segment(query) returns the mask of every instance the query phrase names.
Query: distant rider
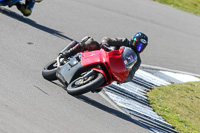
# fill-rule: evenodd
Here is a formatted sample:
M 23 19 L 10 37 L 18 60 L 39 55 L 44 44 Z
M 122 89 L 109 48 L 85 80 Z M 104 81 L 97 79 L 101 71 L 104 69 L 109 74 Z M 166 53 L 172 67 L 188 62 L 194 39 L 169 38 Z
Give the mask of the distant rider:
M 15 4 L 17 8 L 20 12 L 21 11 L 22 14 L 27 17 L 31 15 L 33 8 L 35 4 L 35 2 L 39 2 L 38 3 L 42 1 L 43 0 L 25 0 L 25 3 L 19 2 L 15 3 L 14 6 Z M 14 5 L 12 5 L 8 6 L 10 7 Z
M 140 53 L 145 49 L 148 44 L 148 38 L 145 34 L 141 32 L 137 32 L 137 33 L 133 35 L 130 41 L 126 38 L 112 38 L 104 37 L 102 40 L 101 44 L 100 44 L 92 38 L 90 37 L 84 37 L 81 42 L 74 45 L 69 45 L 67 46 L 67 50 L 62 53 L 60 53 L 60 56 L 64 58 L 67 58 L 76 54 L 79 52 L 82 52 L 87 50 L 89 51 L 98 50 L 104 45 L 109 46 L 107 47 L 113 46 L 117 49 L 119 49 L 120 46 L 125 46 L 129 47 L 133 49 L 137 55 L 137 61 L 134 66 L 133 66 L 131 71 L 130 71 L 128 76 L 124 82 L 128 82 L 131 81 L 135 73 L 139 68 L 141 63 Z

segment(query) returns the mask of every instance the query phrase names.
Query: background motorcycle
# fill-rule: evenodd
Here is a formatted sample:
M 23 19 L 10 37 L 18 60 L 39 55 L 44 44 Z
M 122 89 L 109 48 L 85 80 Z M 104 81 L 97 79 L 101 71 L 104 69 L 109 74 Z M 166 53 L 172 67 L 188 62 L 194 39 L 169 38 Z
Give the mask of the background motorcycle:
M 46 65 L 42 71 L 42 74 L 44 78 L 50 81 L 56 80 L 57 79 L 65 86 L 68 93 L 72 95 L 78 95 L 86 93 L 90 91 L 93 91 L 99 88 L 101 88 L 110 84 L 114 81 L 121 83 L 126 79 L 130 71 L 137 60 L 137 56 L 136 54 L 131 48 L 123 46 L 121 47 L 117 50 L 112 50 L 104 45 L 103 46 L 100 50 L 90 51 L 81 52 L 72 57 L 68 58 L 67 60 L 58 56 L 56 60 L 51 62 Z M 67 47 L 61 51 L 66 51 Z M 70 43 L 77 43 L 74 41 Z
M 0 6 L 11 6 L 16 3 L 22 0 L 0 0 Z

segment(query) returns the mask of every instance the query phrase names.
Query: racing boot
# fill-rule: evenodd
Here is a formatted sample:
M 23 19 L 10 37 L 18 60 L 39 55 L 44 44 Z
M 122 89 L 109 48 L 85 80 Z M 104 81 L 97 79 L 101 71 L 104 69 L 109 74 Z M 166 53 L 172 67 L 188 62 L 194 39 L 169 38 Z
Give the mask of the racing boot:
M 60 57 L 62 57 L 66 59 L 76 54 L 77 54 L 77 53 L 82 51 L 82 49 L 81 51 L 82 47 L 80 43 L 77 44 L 73 47 L 68 50 L 66 50 L 61 53 L 60 52 Z
M 63 54 L 63 52 L 65 52 L 72 48 L 76 45 L 77 45 L 78 42 L 76 41 L 71 41 L 73 42 L 69 42 L 71 43 L 67 45 L 59 54 Z
M 60 54 L 62 58 L 63 56 L 66 60 L 69 56 L 70 57 L 78 53 L 78 52 L 89 51 L 96 50 L 100 49 L 100 46 L 98 42 L 94 41 L 94 39 L 90 37 L 87 36 L 83 38 L 82 41 L 74 46 L 75 45 L 71 45 L 74 47 L 68 46 L 70 47 L 67 47 L 71 49 L 67 49 L 61 53 Z

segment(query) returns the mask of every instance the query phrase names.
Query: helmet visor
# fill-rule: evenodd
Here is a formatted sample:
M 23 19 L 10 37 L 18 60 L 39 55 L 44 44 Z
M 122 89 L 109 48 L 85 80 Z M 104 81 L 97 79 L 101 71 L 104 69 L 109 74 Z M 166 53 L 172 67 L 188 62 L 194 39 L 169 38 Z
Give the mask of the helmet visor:
M 135 47 L 136 45 L 136 49 L 140 54 L 146 47 L 146 45 L 140 42 L 136 43 Z

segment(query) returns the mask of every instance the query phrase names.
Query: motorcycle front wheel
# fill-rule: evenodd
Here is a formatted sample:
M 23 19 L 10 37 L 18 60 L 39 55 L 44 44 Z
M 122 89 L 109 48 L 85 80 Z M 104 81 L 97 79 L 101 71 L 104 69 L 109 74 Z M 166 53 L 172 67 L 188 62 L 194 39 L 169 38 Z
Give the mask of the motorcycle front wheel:
M 43 68 L 42 72 L 42 76 L 45 77 L 43 78 L 50 81 L 57 80 L 56 74 L 57 66 L 57 60 L 56 62 L 55 60 L 50 62 Z
M 74 80 L 69 84 L 67 88 L 67 92 L 71 95 L 75 96 L 76 95 L 80 95 L 88 92 L 94 90 L 99 87 L 105 82 L 105 78 L 102 73 L 95 71 L 86 78 L 83 76 L 78 78 Z M 87 74 L 86 72 L 85 74 Z

